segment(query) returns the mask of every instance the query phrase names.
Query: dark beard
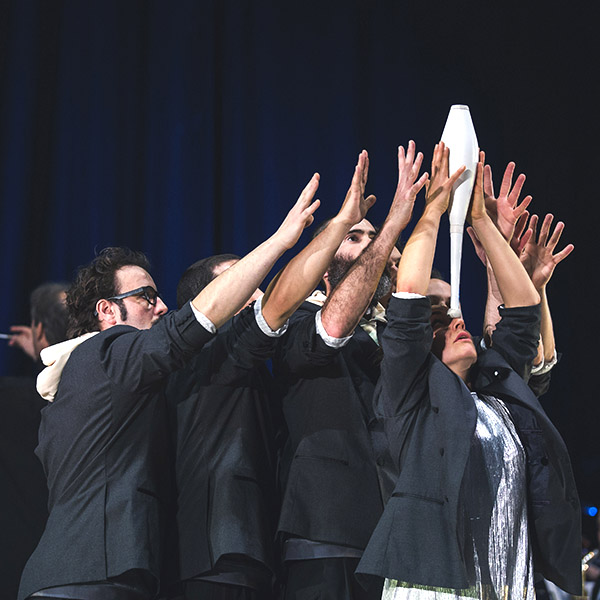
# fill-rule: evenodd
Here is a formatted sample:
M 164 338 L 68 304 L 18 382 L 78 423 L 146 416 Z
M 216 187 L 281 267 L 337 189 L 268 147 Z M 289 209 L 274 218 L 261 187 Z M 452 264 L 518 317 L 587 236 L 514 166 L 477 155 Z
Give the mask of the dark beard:
M 328 268 L 328 280 L 332 291 L 341 282 L 352 266 L 356 261 L 356 259 L 352 260 L 342 256 L 338 257 L 334 257 Z M 373 307 L 385 296 L 390 292 L 392 284 L 391 277 L 387 264 L 377 286 L 369 307 Z

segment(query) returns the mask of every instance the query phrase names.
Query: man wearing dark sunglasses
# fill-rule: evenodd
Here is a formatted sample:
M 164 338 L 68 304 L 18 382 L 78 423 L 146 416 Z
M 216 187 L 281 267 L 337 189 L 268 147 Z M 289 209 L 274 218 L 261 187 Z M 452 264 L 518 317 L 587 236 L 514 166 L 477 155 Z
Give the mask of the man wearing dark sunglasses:
M 166 377 L 191 359 L 225 322 L 245 304 L 279 257 L 296 243 L 303 229 L 313 221 L 312 214 L 320 203 L 311 201 L 318 185 L 318 175 L 314 176 L 275 234 L 207 286 L 180 310 L 169 313 L 148 270 L 148 262 L 143 254 L 120 248 L 106 248 L 88 266 L 81 268 L 67 295 L 71 339 L 47 349 L 41 358 L 47 366 L 38 380 L 38 391 L 52 403 L 43 411 L 37 454 L 43 464 L 49 488 L 49 520 L 39 544 L 25 567 L 18 599 L 145 600 L 155 597 L 159 586 L 166 517 L 171 501 L 167 421 L 163 390 Z

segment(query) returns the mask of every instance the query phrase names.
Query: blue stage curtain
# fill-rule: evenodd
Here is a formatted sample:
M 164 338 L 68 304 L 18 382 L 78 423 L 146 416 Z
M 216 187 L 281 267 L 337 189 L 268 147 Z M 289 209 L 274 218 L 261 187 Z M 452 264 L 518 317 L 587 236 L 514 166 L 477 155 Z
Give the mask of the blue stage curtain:
M 334 214 L 345 194 L 359 150 L 367 148 L 372 159 L 368 190 L 379 198 L 370 216 L 378 224 L 384 219 L 396 185 L 396 147 L 414 138 L 426 157 L 425 170 L 452 103 L 469 103 L 481 146 L 493 167 L 497 186 L 509 159 L 528 176 L 526 192 L 534 195 L 533 210 L 540 214 L 551 212 L 568 223 L 564 239 L 576 243 L 576 253 L 560 266 L 550 288 L 559 348 L 566 355 L 555 376 L 548 402 L 561 429 L 577 450 L 580 440 L 597 435 L 593 419 L 577 420 L 574 415 L 598 416 L 590 374 L 595 373 L 597 329 L 575 317 L 575 301 L 595 295 L 590 288 L 597 260 L 598 56 L 596 22 L 583 6 L 467 2 L 339 1 L 266 2 L 258 0 L 5 0 L 0 7 L 0 231 L 2 303 L 0 331 L 5 332 L 12 323 L 27 323 L 29 291 L 44 280 L 70 280 L 75 269 L 107 245 L 125 245 L 148 252 L 153 264 L 153 275 L 168 304 L 173 306 L 179 274 L 194 260 L 218 252 L 246 253 L 273 232 L 315 170 L 322 174 L 318 221 Z M 479 330 L 485 295 L 484 274 L 466 239 L 464 252 L 462 302 L 471 330 Z M 14 374 L 30 367 L 0 340 L 0 374 Z M 442 234 L 436 264 L 448 276 L 448 240 Z

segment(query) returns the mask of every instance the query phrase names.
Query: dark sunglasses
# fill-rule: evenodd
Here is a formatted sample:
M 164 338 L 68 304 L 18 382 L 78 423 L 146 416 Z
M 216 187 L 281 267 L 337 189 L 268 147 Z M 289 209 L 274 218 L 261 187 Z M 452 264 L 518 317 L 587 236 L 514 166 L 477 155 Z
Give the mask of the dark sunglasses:
M 150 305 L 155 306 L 160 295 L 152 286 L 144 286 L 106 299 L 110 301 L 121 300 L 125 298 L 135 296 L 139 296 L 145 299 Z

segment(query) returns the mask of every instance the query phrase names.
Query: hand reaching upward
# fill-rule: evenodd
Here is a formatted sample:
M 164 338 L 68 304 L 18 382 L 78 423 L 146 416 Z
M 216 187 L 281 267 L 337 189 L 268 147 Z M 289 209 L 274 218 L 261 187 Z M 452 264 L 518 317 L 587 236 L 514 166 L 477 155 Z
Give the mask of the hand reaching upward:
M 551 278 L 556 266 L 574 250 L 573 244 L 569 244 L 556 254 L 554 251 L 560 239 L 565 223 L 558 221 L 551 236 L 550 231 L 554 215 L 548 213 L 544 219 L 538 237 L 537 233 L 538 215 L 531 215 L 529 226 L 533 234 L 520 255 L 521 261 L 524 266 L 537 290 L 543 289 Z
M 460 167 L 451 177 L 449 174 L 449 149 L 442 141 L 435 145 L 432 161 L 431 178 L 427 184 L 426 201 L 427 207 L 439 210 L 440 214 L 444 213 L 448 207 L 453 185 L 465 170 L 464 166 Z
M 337 216 L 339 220 L 345 222 L 350 226 L 360 222 L 365 216 L 376 200 L 375 195 L 370 195 L 365 199 L 364 194 L 368 176 L 369 164 L 368 152 L 364 149 L 359 155 L 358 160 L 351 183 L 342 206 Z
M 514 162 L 509 162 L 504 173 L 498 197 L 495 197 L 491 167 L 485 164 L 483 179 L 483 184 L 485 204 L 488 213 L 508 243 L 512 240 L 517 222 L 525 212 L 532 199 L 529 194 L 519 203 L 519 197 L 526 179 L 524 174 L 519 174 L 513 186 L 512 180 L 516 166 Z M 485 153 L 480 153 L 480 162 L 485 162 Z
M 286 249 L 290 249 L 296 244 L 305 228 L 312 224 L 314 220 L 313 214 L 321 204 L 319 200 L 312 201 L 318 187 L 320 178 L 319 174 L 315 173 L 301 193 L 297 201 L 287 215 L 275 234 L 274 237 L 278 238 Z
M 409 222 L 411 218 L 415 200 L 418 193 L 428 181 L 428 174 L 425 173 L 418 178 L 423 159 L 421 151 L 415 155 L 416 148 L 413 140 L 409 141 L 406 153 L 403 146 L 399 146 L 398 151 L 398 183 L 388 216 L 388 220 L 392 220 L 396 223 L 403 229 Z

